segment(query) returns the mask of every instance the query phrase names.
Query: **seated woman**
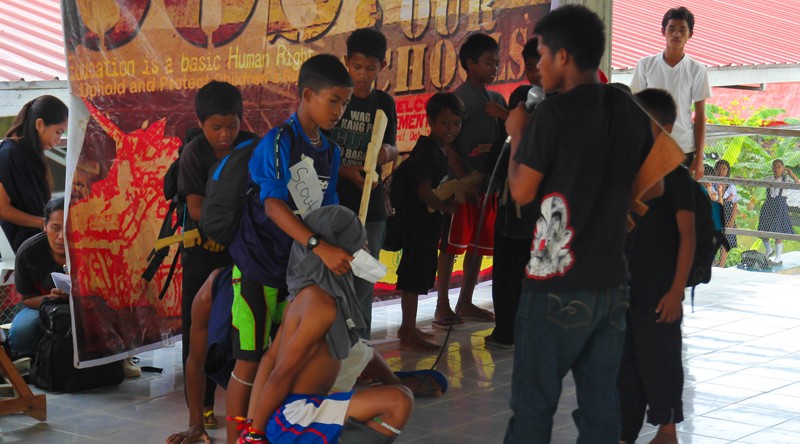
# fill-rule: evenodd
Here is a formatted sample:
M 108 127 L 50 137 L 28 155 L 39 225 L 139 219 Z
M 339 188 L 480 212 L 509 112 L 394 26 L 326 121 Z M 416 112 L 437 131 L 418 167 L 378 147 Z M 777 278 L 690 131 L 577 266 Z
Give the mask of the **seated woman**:
M 68 292 L 56 288 L 51 273 L 56 272 L 62 273 L 66 271 L 66 257 L 64 227 L 64 216 L 65 198 L 60 195 L 49 200 L 44 209 L 44 232 L 35 235 L 21 244 L 16 256 L 14 276 L 17 292 L 22 296 L 24 308 L 14 317 L 9 333 L 8 342 L 12 354 L 15 358 L 24 357 L 32 357 L 36 354 L 37 346 L 44 334 L 39 322 L 39 308 L 45 298 L 61 298 L 66 302 L 69 296 Z M 141 371 L 129 357 L 123 364 L 126 377 L 141 376 Z
M 17 253 L 15 265 L 14 278 L 17 292 L 22 296 L 24 307 L 13 319 L 8 340 L 13 355 L 17 357 L 34 356 L 37 345 L 44 333 L 39 324 L 39 308 L 44 298 L 68 298 L 68 293 L 55 287 L 51 274 L 53 272 L 64 272 L 66 264 L 63 224 L 64 212 L 64 196 L 52 198 L 44 207 L 44 232 L 37 234 L 23 242 Z

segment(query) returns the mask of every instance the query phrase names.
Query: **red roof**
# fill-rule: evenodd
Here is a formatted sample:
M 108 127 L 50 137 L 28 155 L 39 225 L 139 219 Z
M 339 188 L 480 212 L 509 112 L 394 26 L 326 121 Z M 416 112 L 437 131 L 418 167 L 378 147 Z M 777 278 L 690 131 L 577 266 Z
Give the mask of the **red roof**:
M 0 0 L 0 81 L 16 81 L 22 79 L 29 81 L 40 80 L 67 79 L 66 60 L 59 0 Z
M 687 52 L 698 61 L 712 67 L 763 65 L 800 65 L 800 0 L 770 0 L 747 1 L 713 0 L 687 0 L 680 3 L 692 10 L 696 19 L 694 36 L 687 45 Z M 0 0 L 0 81 L 67 79 L 59 0 Z M 653 0 L 613 0 L 613 15 L 612 68 L 619 70 L 632 69 L 642 57 L 657 53 L 663 49 L 664 41 L 660 31 L 660 21 L 665 11 L 677 4 L 673 1 Z
M 686 50 L 693 59 L 712 67 L 759 65 L 800 65 L 800 0 L 760 0 L 754 1 L 706 0 L 667 1 L 659 0 L 613 0 L 613 12 L 612 69 L 632 69 L 642 57 L 658 53 L 665 47 L 665 41 L 661 34 L 661 19 L 668 9 L 681 5 L 686 6 L 695 16 L 694 35 L 687 45 Z

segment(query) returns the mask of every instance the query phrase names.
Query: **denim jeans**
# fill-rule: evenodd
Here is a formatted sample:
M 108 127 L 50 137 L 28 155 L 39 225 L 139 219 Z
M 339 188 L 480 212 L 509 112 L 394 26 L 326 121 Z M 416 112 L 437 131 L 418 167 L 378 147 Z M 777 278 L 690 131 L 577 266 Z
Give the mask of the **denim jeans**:
M 45 334 L 39 324 L 39 311 L 25 307 L 13 318 L 8 338 L 9 346 L 16 358 L 35 355 L 38 344 L 41 339 Z
M 573 415 L 579 430 L 578 444 L 619 444 L 620 424 L 617 378 L 624 342 L 625 321 L 629 295 L 626 286 L 599 290 L 556 293 L 536 293 L 523 291 L 517 315 L 515 329 L 515 351 L 513 369 L 511 407 L 513 415 L 509 422 L 504 443 L 509 444 L 550 443 L 554 415 L 561 395 L 563 379 L 571 369 L 575 381 L 579 408 Z
M 354 278 L 354 287 L 357 300 L 366 325 L 364 339 L 370 339 L 374 283 L 355 277 Z M 374 258 L 379 259 L 381 249 L 385 239 L 386 229 L 386 221 L 374 221 L 372 222 L 366 222 L 365 225 L 368 246 L 370 253 Z

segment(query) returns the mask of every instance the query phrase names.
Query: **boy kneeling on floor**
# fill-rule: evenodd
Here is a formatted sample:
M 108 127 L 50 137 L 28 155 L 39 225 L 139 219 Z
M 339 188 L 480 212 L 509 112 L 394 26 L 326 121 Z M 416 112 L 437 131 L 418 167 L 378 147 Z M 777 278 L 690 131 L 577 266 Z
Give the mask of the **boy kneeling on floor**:
M 408 420 L 413 402 L 411 391 L 404 386 L 386 386 L 369 388 L 360 391 L 329 394 L 341 366 L 365 325 L 355 297 L 352 270 L 339 275 L 328 269 L 320 258 L 303 245 L 295 242 L 292 248 L 287 275 L 290 302 L 275 340 L 262 360 L 254 384 L 247 423 L 240 438 L 240 443 L 268 442 L 275 444 L 306 442 L 309 436 L 326 437 L 319 442 L 340 443 L 391 443 Z M 312 211 L 302 221 L 323 239 L 353 254 L 365 244 L 365 230 L 352 211 L 340 206 L 328 206 Z

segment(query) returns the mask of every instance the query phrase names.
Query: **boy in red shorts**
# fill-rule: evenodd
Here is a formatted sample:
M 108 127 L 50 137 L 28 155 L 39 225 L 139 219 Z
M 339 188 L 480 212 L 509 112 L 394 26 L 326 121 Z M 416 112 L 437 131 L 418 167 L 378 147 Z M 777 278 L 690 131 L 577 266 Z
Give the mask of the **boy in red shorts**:
M 441 245 L 442 250 L 438 260 L 438 297 L 434 326 L 444 328 L 463 323 L 462 319 L 490 322 L 494 320 L 493 314 L 474 305 L 471 300 L 484 255 L 493 255 L 493 238 L 496 207 L 496 198 L 490 198 L 485 212 L 484 223 L 478 227 L 486 187 L 482 187 L 480 193 L 459 206 L 449 223 L 445 220 Z M 508 114 L 505 100 L 499 93 L 487 90 L 486 86 L 492 83 L 497 75 L 500 57 L 498 44 L 493 38 L 485 34 L 476 33 L 470 36 L 459 50 L 459 60 L 467 75 L 466 81 L 453 92 L 464 102 L 465 110 L 462 131 L 448 154 L 452 158 L 449 162 L 452 175 L 461 178 L 475 171 L 487 175 L 492 169 L 489 154 L 493 146 L 504 138 L 502 122 Z M 455 312 L 450 307 L 448 294 L 454 256 L 465 252 L 463 281 Z

